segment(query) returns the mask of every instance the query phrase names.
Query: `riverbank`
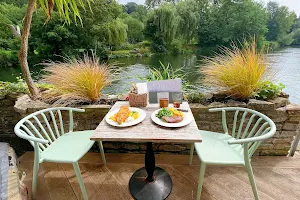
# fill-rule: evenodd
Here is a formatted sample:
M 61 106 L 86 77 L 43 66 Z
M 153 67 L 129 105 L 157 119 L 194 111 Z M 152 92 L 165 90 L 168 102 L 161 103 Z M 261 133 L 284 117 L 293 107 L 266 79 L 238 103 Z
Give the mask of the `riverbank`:
M 119 94 L 125 91 L 129 91 L 131 83 L 139 82 L 140 81 L 139 77 L 144 77 L 148 75 L 149 70 L 160 66 L 159 60 L 163 63 L 170 63 L 173 67 L 175 69 L 183 67 L 186 72 L 188 72 L 187 79 L 191 85 L 195 85 L 202 90 L 208 90 L 202 83 L 203 75 L 200 71 L 203 65 L 202 61 L 204 54 L 191 54 L 169 55 L 157 55 L 155 54 L 149 57 L 127 57 L 109 60 L 110 63 L 117 63 L 122 69 L 121 79 L 115 82 L 109 87 L 105 89 L 105 93 L 110 93 Z M 300 97 L 298 93 L 300 86 L 299 82 L 300 78 L 299 68 L 300 58 L 300 46 L 291 46 L 274 52 L 270 52 L 266 57 L 267 64 L 275 75 L 273 81 L 282 83 L 286 86 L 283 92 L 290 93 L 290 101 L 293 103 L 300 103 Z M 16 77 L 21 75 L 21 68 L 4 68 L 6 69 L 1 69 L 0 80 L 4 81 L 17 82 Z M 29 68 L 35 79 L 39 79 L 43 72 L 41 66 L 33 66 Z

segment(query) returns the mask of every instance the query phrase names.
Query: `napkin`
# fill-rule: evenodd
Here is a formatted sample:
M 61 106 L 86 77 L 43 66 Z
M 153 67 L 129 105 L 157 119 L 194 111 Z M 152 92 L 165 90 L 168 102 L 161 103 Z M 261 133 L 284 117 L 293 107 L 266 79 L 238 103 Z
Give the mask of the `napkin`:
M 163 80 L 147 82 L 148 93 L 149 92 L 181 92 L 182 86 L 182 84 L 181 79 L 178 78 L 176 79 Z
M 143 94 L 148 93 L 147 84 L 146 82 L 142 83 L 136 83 L 137 91 L 138 94 Z

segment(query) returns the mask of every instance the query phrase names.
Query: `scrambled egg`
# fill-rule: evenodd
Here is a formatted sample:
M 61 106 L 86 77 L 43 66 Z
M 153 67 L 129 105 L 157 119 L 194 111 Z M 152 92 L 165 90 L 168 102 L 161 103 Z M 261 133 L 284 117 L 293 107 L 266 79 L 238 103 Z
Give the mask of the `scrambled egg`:
M 183 118 L 184 118 L 184 116 L 183 112 L 176 110 L 178 109 L 172 108 L 167 108 L 172 112 L 173 116 L 179 116 Z

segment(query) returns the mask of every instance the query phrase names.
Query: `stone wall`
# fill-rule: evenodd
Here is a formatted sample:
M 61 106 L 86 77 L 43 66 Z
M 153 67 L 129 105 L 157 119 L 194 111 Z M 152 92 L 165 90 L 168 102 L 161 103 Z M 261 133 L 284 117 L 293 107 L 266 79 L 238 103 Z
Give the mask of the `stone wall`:
M 21 118 L 20 114 L 14 110 L 14 106 L 19 94 L 10 94 L 12 95 L 0 96 L 0 142 L 7 142 L 11 144 L 11 145 L 16 151 L 19 155 L 23 153 L 24 151 L 28 150 L 32 150 L 32 149 L 31 145 L 27 142 L 17 137 L 14 133 L 14 127 L 15 125 Z
M 215 102 L 207 104 L 190 104 L 193 113 L 198 125 L 199 129 L 222 132 L 221 113 L 209 113 L 208 108 L 235 106 L 244 107 L 256 110 L 265 114 L 271 118 L 275 123 L 277 127 L 277 131 L 274 137 L 264 142 L 256 152 L 257 155 L 287 155 L 294 137 L 299 132 L 300 110 L 300 105 L 290 104 L 286 96 L 282 96 L 268 102 L 251 99 L 248 103 L 234 101 L 230 100 L 225 103 Z M 20 118 L 39 110 L 46 108 L 51 106 L 40 101 L 31 101 L 27 95 L 21 97 L 17 100 L 13 110 L 13 106 L 15 99 L 9 98 L 0 100 L 1 119 L 0 131 L 0 138 L 16 138 L 13 132 L 13 127 Z M 80 106 L 86 110 L 84 113 L 78 113 L 74 114 L 75 122 L 75 130 L 94 130 L 108 111 L 111 106 L 107 105 L 89 105 L 87 106 Z M 129 152 L 137 153 L 145 151 L 145 144 L 141 143 L 119 142 L 104 142 L 104 148 L 106 152 L 118 152 L 122 153 Z M 154 144 L 154 151 L 157 153 L 173 153 L 188 154 L 190 145 L 186 144 L 163 143 Z M 15 140 L 17 144 L 12 144 L 19 154 L 28 150 L 32 150 L 27 141 L 21 140 Z M 233 117 L 233 116 L 228 116 L 232 121 L 228 120 L 229 130 L 232 125 Z M 97 143 L 95 144 L 91 151 L 98 151 Z

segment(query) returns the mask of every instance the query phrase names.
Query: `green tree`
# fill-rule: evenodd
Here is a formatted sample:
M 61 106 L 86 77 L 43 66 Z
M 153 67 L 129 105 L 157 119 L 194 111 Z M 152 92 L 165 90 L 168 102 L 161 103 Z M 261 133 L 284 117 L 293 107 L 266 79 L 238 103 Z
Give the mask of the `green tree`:
M 130 17 L 131 16 L 136 19 L 137 19 L 145 24 L 147 20 L 147 16 L 148 18 L 147 13 L 148 15 L 147 9 L 146 7 L 142 5 L 138 5 L 136 8 L 136 10 L 134 12 L 130 13 Z
M 196 1 L 194 0 L 185 0 L 187 1 L 182 1 L 177 4 L 176 7 L 178 13 L 180 17 L 179 27 L 178 31 L 182 38 L 185 42 L 187 44 L 195 37 L 198 30 L 199 16 L 198 5 Z
M 1 9 L 0 16 L 0 68 L 3 67 L 10 67 L 18 65 L 18 61 L 17 54 L 19 49 L 20 43 L 20 29 L 25 11 L 26 7 L 18 7 L 14 4 L 0 3 L 0 11 Z
M 164 48 L 160 46 L 157 50 L 161 51 L 165 48 L 170 45 L 177 35 L 180 19 L 175 7 L 170 4 L 166 3 L 162 5 L 157 9 L 153 11 L 155 12 L 152 14 L 147 22 L 145 33 L 146 37 L 153 41 L 153 45 L 164 46 Z
M 144 28 L 144 24 L 140 21 L 139 20 L 134 18 L 130 15 L 123 19 L 123 21 L 127 26 L 127 30 L 128 40 L 130 43 L 134 43 L 141 42 L 144 38 L 143 32 Z
M 28 41 L 30 32 L 32 17 L 34 11 L 37 4 L 40 5 L 48 16 L 48 20 L 50 19 L 53 11 L 54 7 L 56 7 L 61 17 L 68 23 L 70 23 L 70 10 L 73 14 L 75 22 L 78 17 L 81 22 L 81 18 L 79 12 L 78 7 L 84 7 L 84 0 L 39 0 L 38 2 L 35 0 L 28 0 L 28 4 L 27 9 L 25 15 L 21 39 L 21 46 L 20 50 L 18 54 L 19 60 L 23 74 L 29 90 L 32 99 L 37 99 L 39 94 L 38 90 L 35 86 L 32 79 L 29 69 L 27 58 L 28 58 Z M 33 200 L 37 197 L 33 196 Z M 89 0 L 85 1 L 89 3 Z
M 200 10 L 199 30 L 198 34 L 200 43 L 202 45 L 208 46 L 217 45 L 229 45 L 233 41 L 242 41 L 245 39 L 253 39 L 253 36 L 255 36 L 259 46 L 261 46 L 264 40 L 264 37 L 267 31 L 266 23 L 267 19 L 267 15 L 266 11 L 261 4 L 257 3 L 252 0 L 237 0 L 233 1 L 229 0 L 221 0 L 217 2 L 211 3 L 208 1 L 200 0 L 201 5 Z
M 29 2 L 26 0 L 0 0 L 0 3 L 3 3 L 1 2 L 9 4 L 13 4 L 14 6 L 21 7 L 27 4 Z
M 292 44 L 294 44 L 299 45 L 300 43 L 300 28 L 298 29 L 297 29 L 292 32 L 293 34 L 293 40 Z
M 288 7 L 284 6 L 279 6 L 279 4 L 275 2 L 270 2 L 267 4 L 267 8 L 269 15 L 269 19 L 267 23 L 268 27 L 268 32 L 266 36 L 267 40 L 272 41 L 276 41 L 281 40 L 282 37 L 286 37 L 284 36 L 291 31 L 291 28 L 295 19 L 295 13 L 289 11 Z
M 136 11 L 138 5 L 134 2 L 129 2 L 125 5 L 125 9 L 128 14 L 129 14 Z
M 43 24 L 47 18 L 47 15 L 40 9 L 33 14 L 31 37 L 29 41 L 29 61 L 30 65 L 36 64 L 47 59 L 48 60 L 61 60 L 61 56 L 68 56 L 66 57 L 75 56 L 78 54 L 78 50 L 80 46 L 78 41 L 80 41 L 77 34 L 78 32 L 78 28 L 72 24 L 68 26 L 64 25 L 64 20 L 60 18 L 58 12 L 54 11 L 52 14 L 52 18 L 47 24 Z
M 112 49 L 115 47 L 120 45 L 127 41 L 127 25 L 123 23 L 121 19 L 117 18 L 109 22 L 99 25 L 94 25 L 91 30 L 91 33 L 97 41 L 102 41 Z

